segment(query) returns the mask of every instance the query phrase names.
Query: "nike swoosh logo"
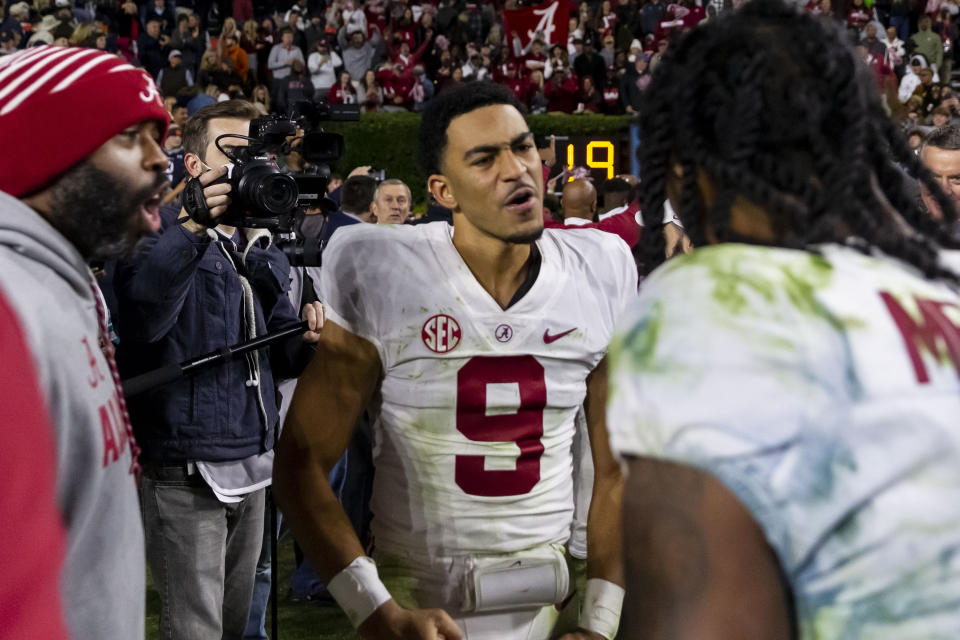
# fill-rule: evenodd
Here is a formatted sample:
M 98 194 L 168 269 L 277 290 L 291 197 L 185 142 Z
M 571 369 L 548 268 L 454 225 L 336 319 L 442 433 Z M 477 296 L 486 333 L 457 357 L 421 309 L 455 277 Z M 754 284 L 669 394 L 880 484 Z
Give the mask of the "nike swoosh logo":
M 549 329 L 545 330 L 543 337 L 544 343 L 549 344 L 566 336 L 577 330 L 577 328 L 573 328 L 558 334 L 552 335 L 549 334 Z

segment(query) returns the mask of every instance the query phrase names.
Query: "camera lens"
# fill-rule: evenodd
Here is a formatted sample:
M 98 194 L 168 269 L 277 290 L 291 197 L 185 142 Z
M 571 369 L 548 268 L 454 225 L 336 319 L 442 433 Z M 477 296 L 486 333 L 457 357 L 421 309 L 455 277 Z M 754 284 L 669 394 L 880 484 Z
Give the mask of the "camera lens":
M 297 206 L 298 192 L 296 183 L 292 177 L 278 172 L 275 166 L 267 163 L 258 164 L 251 163 L 244 173 L 239 186 L 242 198 L 249 204 L 251 209 L 267 213 L 271 215 L 283 215 L 291 212 Z
M 277 214 L 289 212 L 296 205 L 298 196 L 296 183 L 289 175 L 277 174 L 266 178 L 263 182 L 260 193 L 260 197 L 264 209 Z

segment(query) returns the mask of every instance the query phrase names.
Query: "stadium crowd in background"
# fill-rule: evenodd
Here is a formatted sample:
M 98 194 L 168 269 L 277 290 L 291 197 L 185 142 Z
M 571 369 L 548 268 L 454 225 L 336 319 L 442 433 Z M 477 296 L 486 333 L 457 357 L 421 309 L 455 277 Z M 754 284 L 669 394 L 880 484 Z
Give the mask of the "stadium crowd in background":
M 629 114 L 638 111 L 647 85 L 671 38 L 740 4 L 739 0 L 641 0 L 543 3 L 557 8 L 534 25 L 524 13 L 532 3 L 519 0 L 485 3 L 458 0 L 299 0 L 295 3 L 240 0 L 148 0 L 119 3 L 73 0 L 6 1 L 0 8 L 0 56 L 37 44 L 91 47 L 115 53 L 146 69 L 156 80 L 172 114 L 182 108 L 185 116 L 214 101 L 242 97 L 254 100 L 264 112 L 288 113 L 299 100 L 326 99 L 335 104 L 356 103 L 365 111 L 421 111 L 432 96 L 448 87 L 488 79 L 509 87 L 530 112 Z M 960 104 L 950 84 L 956 49 L 958 3 L 953 0 L 921 2 L 901 0 L 810 0 L 803 9 L 842 24 L 876 78 L 888 111 L 918 141 L 935 126 L 960 123 Z

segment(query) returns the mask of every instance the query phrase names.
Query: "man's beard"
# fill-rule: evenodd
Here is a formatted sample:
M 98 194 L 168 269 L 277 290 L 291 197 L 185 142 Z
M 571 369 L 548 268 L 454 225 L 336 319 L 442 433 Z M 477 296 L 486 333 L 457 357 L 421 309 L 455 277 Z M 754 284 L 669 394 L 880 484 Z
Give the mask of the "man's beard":
M 534 242 L 539 239 L 542 235 L 544 229 L 542 226 L 534 230 L 500 238 L 503 241 L 512 244 L 529 244 Z
M 109 173 L 97 168 L 89 160 L 85 160 L 64 174 L 52 188 L 48 221 L 69 241 L 74 245 L 86 261 L 107 260 L 123 256 L 129 252 L 145 232 L 140 207 L 161 189 L 167 179 L 163 173 L 158 173 L 153 184 L 131 192 L 125 184 Z
M 509 244 L 530 244 L 541 238 L 544 228 L 542 222 L 537 228 L 530 230 L 517 232 L 512 234 L 501 234 L 499 231 L 491 230 L 484 225 L 473 223 L 483 234 Z M 542 204 L 536 210 L 541 210 Z

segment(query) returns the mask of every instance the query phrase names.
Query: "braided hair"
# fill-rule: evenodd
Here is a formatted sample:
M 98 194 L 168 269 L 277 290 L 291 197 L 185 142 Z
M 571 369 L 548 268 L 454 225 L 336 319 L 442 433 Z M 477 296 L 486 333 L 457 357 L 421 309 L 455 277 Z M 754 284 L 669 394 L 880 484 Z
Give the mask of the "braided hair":
M 695 247 L 706 244 L 706 230 L 700 222 L 706 210 L 697 184 L 700 171 L 718 188 L 708 216 L 718 241 L 748 240 L 730 230 L 730 207 L 739 196 L 766 210 L 774 226 L 777 246 L 811 250 L 819 243 L 859 243 L 866 250 L 873 247 L 918 267 L 927 277 L 958 278 L 938 265 L 939 247 L 957 248 L 959 242 L 947 231 L 956 221 L 957 213 L 931 174 L 909 148 L 906 139 L 881 108 L 870 72 L 856 57 L 839 28 L 823 19 L 796 11 L 779 0 L 753 0 L 744 7 L 695 29 L 671 46 L 646 91 L 639 119 L 642 144 L 638 154 L 642 179 L 640 197 L 645 225 L 638 256 L 648 272 L 664 261 L 663 209 L 671 167 L 682 167 L 680 202 L 676 211 Z M 944 212 L 942 221 L 936 221 L 921 209 L 910 175 L 928 188 Z

